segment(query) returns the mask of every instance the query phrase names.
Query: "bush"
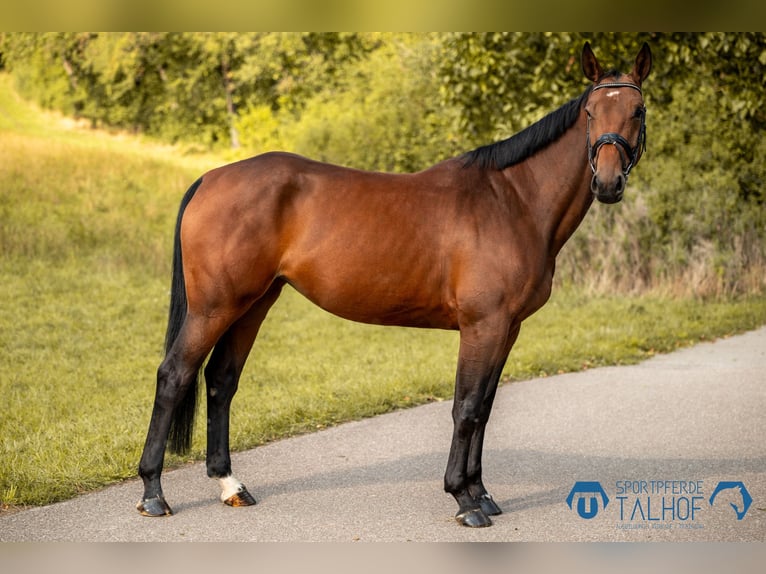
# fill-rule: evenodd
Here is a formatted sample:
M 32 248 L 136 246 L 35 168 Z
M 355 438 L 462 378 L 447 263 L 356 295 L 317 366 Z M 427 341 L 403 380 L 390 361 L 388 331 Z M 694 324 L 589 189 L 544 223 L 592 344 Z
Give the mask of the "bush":
M 209 147 L 244 146 L 228 153 L 234 157 L 281 148 L 318 159 L 364 169 L 406 172 L 419 170 L 473 147 L 510 135 L 579 93 L 585 85 L 577 60 L 584 40 L 591 40 L 604 64 L 625 68 L 645 39 L 652 47 L 655 66 L 644 90 L 648 108 L 648 153 L 632 176 L 625 204 L 608 209 L 595 208 L 562 254 L 559 278 L 599 289 L 656 289 L 703 296 L 758 292 L 766 290 L 766 141 L 763 136 L 766 125 L 766 33 L 639 34 L 607 33 L 376 34 L 156 33 L 91 34 L 87 33 L 0 34 L 2 62 L 26 97 L 99 125 L 115 126 Z
M 346 79 L 333 89 L 321 91 L 307 100 L 300 114 L 259 105 L 250 106 L 242 115 L 237 124 L 243 146 L 254 153 L 277 149 L 285 149 L 320 160 L 362 169 L 402 172 L 418 171 L 459 152 L 460 139 L 455 132 L 446 129 L 457 115 L 455 108 L 442 106 L 433 59 L 436 51 L 436 41 L 417 44 L 400 39 L 386 44 L 370 55 L 368 59 L 351 66 L 346 74 Z

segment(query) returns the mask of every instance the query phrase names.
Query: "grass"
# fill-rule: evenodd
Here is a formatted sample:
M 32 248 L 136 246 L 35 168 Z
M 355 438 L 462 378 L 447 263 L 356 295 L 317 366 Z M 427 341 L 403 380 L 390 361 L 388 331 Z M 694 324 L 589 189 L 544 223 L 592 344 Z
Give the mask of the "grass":
M 134 475 L 150 413 L 155 369 L 161 358 L 167 288 L 165 281 L 124 270 L 106 273 L 84 266 L 53 267 L 32 262 L 2 267 L 2 298 L 13 303 L 2 307 L 0 345 L 4 349 L 0 385 L 4 415 L 0 421 L 0 494 L 4 505 L 45 504 Z M 268 318 L 246 369 L 232 412 L 232 444 L 237 450 L 349 420 L 451 396 L 458 335 L 448 332 L 374 327 L 347 322 L 324 313 L 288 289 Z M 629 364 L 681 346 L 754 327 L 766 318 L 766 299 L 716 303 L 640 297 L 587 298 L 574 291 L 557 291 L 548 306 L 528 321 L 505 371 L 506 382 L 609 364 Z M 191 459 L 204 458 L 204 425 L 198 425 Z M 182 462 L 173 456 L 170 465 Z
M 213 157 L 181 155 L 175 149 L 121 135 L 106 135 L 67 125 L 20 102 L 0 75 L 0 299 L 0 462 L 0 508 L 45 504 L 134 476 L 147 428 L 165 328 L 171 237 L 178 202 L 188 184 L 217 160 Z M 287 288 L 269 315 L 246 368 L 232 411 L 232 445 L 241 450 L 275 439 L 408 406 L 451 397 L 458 342 L 457 333 L 367 326 L 332 318 Z M 505 382 L 610 364 L 627 364 L 685 345 L 746 330 L 766 323 L 766 296 L 712 301 L 641 295 L 591 296 L 579 289 L 557 289 L 548 305 L 526 322 L 504 373 Z M 190 460 L 204 458 L 204 424 L 197 427 Z M 184 462 L 179 457 L 169 457 L 169 466 Z

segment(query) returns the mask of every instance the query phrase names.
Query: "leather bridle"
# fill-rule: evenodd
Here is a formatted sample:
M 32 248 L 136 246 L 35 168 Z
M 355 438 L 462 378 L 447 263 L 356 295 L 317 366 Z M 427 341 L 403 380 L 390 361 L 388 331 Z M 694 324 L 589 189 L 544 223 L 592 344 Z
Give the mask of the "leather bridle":
M 590 140 L 590 116 L 588 116 L 586 133 L 587 140 L 588 158 L 592 172 L 596 174 L 596 161 L 600 148 L 605 144 L 615 145 L 620 155 L 623 174 L 626 180 L 631 170 L 639 160 L 640 154 L 646 151 L 646 126 L 644 113 L 641 117 L 641 124 L 637 143 L 635 147 L 631 147 L 630 143 L 620 134 L 613 132 L 607 132 L 598 137 L 593 145 Z M 634 89 L 641 93 L 641 88 L 635 84 L 626 82 L 611 82 L 595 86 L 592 91 L 607 88 L 627 88 Z

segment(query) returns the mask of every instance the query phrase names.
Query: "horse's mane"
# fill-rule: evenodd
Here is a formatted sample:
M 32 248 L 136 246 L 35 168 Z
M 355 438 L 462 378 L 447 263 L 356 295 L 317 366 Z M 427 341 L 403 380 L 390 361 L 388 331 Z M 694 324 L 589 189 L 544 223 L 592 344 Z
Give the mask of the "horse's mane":
M 476 164 L 483 168 L 502 170 L 507 167 L 517 164 L 533 155 L 558 139 L 576 122 L 581 109 L 592 90 L 592 84 L 578 97 L 573 99 L 520 132 L 504 140 L 480 147 L 465 153 L 462 157 L 465 167 Z

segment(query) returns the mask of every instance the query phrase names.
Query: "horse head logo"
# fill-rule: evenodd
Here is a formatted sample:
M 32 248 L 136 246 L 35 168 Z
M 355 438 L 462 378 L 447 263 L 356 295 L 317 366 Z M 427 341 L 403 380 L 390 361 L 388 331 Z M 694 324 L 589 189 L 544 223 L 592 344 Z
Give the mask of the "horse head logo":
M 736 481 L 732 482 L 728 481 L 719 482 L 709 500 L 710 505 L 712 506 L 717 496 L 720 492 L 732 489 L 736 497 L 737 493 L 741 498 L 742 502 L 742 506 L 741 508 L 736 504 L 732 502 L 728 502 L 734 510 L 737 516 L 737 520 L 742 520 L 746 514 L 752 502 L 752 498 L 745 486 L 742 482 Z

